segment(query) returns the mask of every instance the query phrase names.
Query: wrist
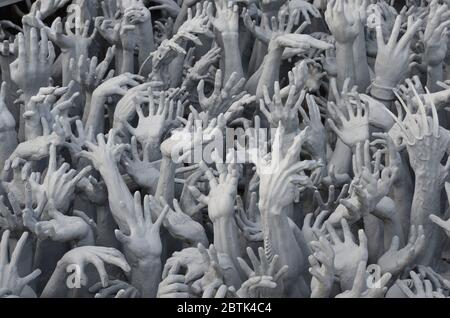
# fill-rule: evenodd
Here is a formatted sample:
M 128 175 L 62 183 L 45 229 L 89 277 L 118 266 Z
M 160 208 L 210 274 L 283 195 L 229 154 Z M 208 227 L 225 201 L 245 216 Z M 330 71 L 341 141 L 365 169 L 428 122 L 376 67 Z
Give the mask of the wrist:
M 227 211 L 222 211 L 219 213 L 218 214 L 216 210 L 214 213 L 209 213 L 209 216 L 214 226 L 220 226 L 222 225 L 231 219 L 235 219 L 234 218 L 233 216 L 234 212 L 233 210 L 229 210 Z
M 150 150 L 155 150 L 156 147 L 158 150 L 161 143 L 161 141 L 162 135 L 158 133 L 147 138 L 145 142 L 145 148 L 149 149 Z
M 161 267 L 161 258 L 160 260 L 161 253 L 157 254 L 150 254 L 142 258 L 138 259 L 137 266 L 142 269 L 143 268 L 151 269 L 152 271 L 157 269 Z
M 263 216 L 278 216 L 280 215 L 282 210 L 283 210 L 283 207 L 278 205 L 279 204 L 268 202 L 272 200 L 260 200 L 260 202 L 258 204 L 259 209 L 260 209 L 262 217 Z
M 137 41 L 133 41 L 133 43 L 130 43 L 122 44 L 122 51 L 125 56 L 125 53 L 128 57 L 131 54 L 135 55 L 134 54 L 135 50 L 138 44 Z
M 226 31 L 221 33 L 222 38 L 224 41 L 227 40 L 237 40 L 239 38 L 239 34 L 238 31 Z
M 381 199 L 377 204 L 375 208 L 371 213 L 378 218 L 382 220 L 386 223 L 394 223 L 399 221 L 399 217 L 395 210 L 395 205 L 394 201 L 390 198 L 386 196 Z
M 389 82 L 378 77 L 372 82 L 372 83 L 370 87 L 370 94 L 374 97 L 380 100 L 391 101 L 395 99 L 395 95 L 393 90 L 396 85 L 392 82 Z
M 336 41 L 335 45 L 336 47 L 336 54 L 337 52 L 338 51 L 346 51 L 351 50 L 353 53 L 353 47 L 355 42 L 354 40 L 350 40 L 352 41 L 340 42 Z
M 97 160 L 95 164 L 94 164 L 104 179 L 109 177 L 107 176 L 113 176 L 117 175 L 121 176 L 121 175 L 117 167 L 117 165 L 115 161 L 107 156 L 102 156 L 104 157 L 100 159 L 102 160 Z
M 94 90 L 91 95 L 91 106 L 92 108 L 96 106 L 99 107 L 99 106 L 103 106 L 106 102 L 107 98 L 107 94 L 106 94 L 101 91 L 102 90 L 97 88 L 97 89 Z
M 415 189 L 420 190 L 418 191 L 433 192 L 439 192 L 441 186 L 440 185 L 440 175 L 438 172 L 430 171 L 426 166 L 425 169 L 417 169 L 417 167 L 414 171 L 415 179 Z
M 278 60 L 282 60 L 281 59 L 284 49 L 279 43 L 277 39 L 277 38 L 270 40 L 268 47 L 268 58 L 278 58 Z
M 224 52 L 224 56 L 235 58 L 237 53 L 239 56 L 239 34 L 236 32 L 224 32 L 222 33 L 221 34 L 221 39 L 223 47 Z

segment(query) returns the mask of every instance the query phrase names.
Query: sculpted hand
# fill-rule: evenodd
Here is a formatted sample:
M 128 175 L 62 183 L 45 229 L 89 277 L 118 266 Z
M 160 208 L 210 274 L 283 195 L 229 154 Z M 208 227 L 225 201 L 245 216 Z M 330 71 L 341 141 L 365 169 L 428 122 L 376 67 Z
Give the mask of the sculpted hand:
M 151 2 L 157 3 L 156 4 L 149 7 L 150 12 L 151 11 L 156 10 L 165 10 L 171 16 L 176 18 L 178 15 L 181 9 L 177 2 L 173 0 L 156 0 Z
M 183 83 L 183 86 L 192 86 L 198 81 L 207 79 L 210 76 L 209 71 L 212 65 L 216 64 L 219 60 L 221 56 L 221 48 L 215 44 L 214 44 L 208 52 L 204 55 L 191 67 L 192 64 L 190 64 L 186 71 L 186 77 Z
M 288 265 L 281 266 L 278 255 L 274 255 L 270 261 L 267 257 L 262 247 L 258 248 L 259 260 L 251 248 L 247 246 L 247 253 L 251 262 L 252 268 L 241 258 L 238 259 L 239 264 L 247 279 L 241 286 L 237 293 L 238 296 L 242 298 L 263 298 L 267 297 L 274 298 L 282 297 L 284 290 L 283 280 L 285 279 L 288 269 Z
M 16 122 L 10 111 L 8 109 L 6 104 L 7 84 L 6 82 L 2 82 L 0 88 L 0 132 L 12 131 L 15 129 L 16 123 Z
M 347 290 L 340 294 L 335 297 L 338 298 L 383 298 L 387 290 L 387 284 L 391 278 L 391 274 L 389 273 L 384 274 L 377 282 L 374 282 L 374 284 L 378 285 L 378 288 L 371 288 L 367 289 L 367 282 L 366 261 L 362 261 L 357 264 L 357 269 L 351 289 Z
M 354 240 L 348 224 L 346 220 L 342 218 L 341 222 L 344 238 L 344 240 L 341 240 L 333 226 L 327 222 L 326 227 L 331 237 L 332 245 L 335 255 L 334 263 L 336 274 L 340 280 L 341 288 L 344 290 L 351 288 L 357 269 L 358 264 L 362 261 L 366 262 L 368 257 L 367 242 L 367 237 L 362 229 L 358 230 L 359 246 Z
M 85 144 L 89 151 L 84 150 L 80 152 L 80 156 L 81 156 L 91 161 L 93 165 L 97 170 L 101 170 L 112 165 L 116 165 L 124 151 L 129 148 L 129 145 L 123 144 L 115 144 L 115 136 L 116 132 L 112 128 L 108 135 L 107 141 L 105 141 L 105 137 L 102 133 L 97 136 L 97 145 L 89 141 L 86 141 Z
M 160 98 L 157 107 L 153 98 L 153 94 L 150 90 L 149 95 L 149 107 L 148 116 L 145 116 L 141 106 L 142 105 L 136 104 L 136 112 L 138 116 L 138 124 L 136 129 L 127 122 L 124 123 L 130 133 L 135 136 L 137 140 L 145 147 L 148 145 L 160 144 L 163 135 L 172 128 L 177 126 L 176 118 L 183 116 L 184 109 L 181 101 L 175 102 L 174 98 L 166 97 L 164 92 L 160 92 Z
M 114 70 L 110 70 L 107 74 L 108 69 L 113 58 L 114 58 L 116 48 L 117 47 L 113 46 L 108 49 L 105 58 L 102 62 L 98 63 L 98 58 L 95 56 L 91 58 L 87 58 L 87 56 L 81 55 L 78 61 L 71 59 L 69 63 L 69 69 L 72 74 L 74 79 L 82 86 L 85 91 L 92 94 L 93 91 L 104 82 L 114 77 Z
M 235 218 L 236 222 L 247 241 L 252 242 L 262 242 L 263 240 L 262 223 L 261 225 L 260 215 L 255 221 L 249 216 L 251 215 L 255 216 L 257 214 L 254 212 L 247 212 L 249 210 L 257 210 L 257 196 L 255 192 L 251 193 L 250 205 L 246 211 L 244 205 L 240 196 L 238 195 L 236 199 L 237 209 L 237 213 L 235 214 Z M 259 211 L 255 211 L 258 213 L 259 215 Z
M 186 274 L 184 275 L 180 274 L 181 264 L 176 260 L 172 267 L 168 271 L 166 276 L 163 275 L 163 279 L 159 285 L 156 298 L 191 298 L 191 294 L 190 289 L 186 282 Z
M 177 200 L 173 199 L 173 205 L 174 209 L 169 208 L 167 215 L 163 222 L 164 227 L 170 232 L 170 234 L 176 238 L 185 242 L 191 246 L 197 246 L 199 243 L 208 245 L 208 241 L 205 230 L 201 224 L 195 221 L 189 216 L 182 211 Z M 164 207 L 168 207 L 167 203 L 162 197 L 158 199 L 151 196 L 150 197 L 149 205 L 153 215 L 158 216 L 164 211 Z
M 11 257 L 8 256 L 8 242 L 10 234 L 9 229 L 3 232 L 0 244 L 0 290 L 2 290 L 3 297 L 4 295 L 20 296 L 25 286 L 35 279 L 41 274 L 41 270 L 37 269 L 31 273 L 23 277 L 20 276 L 18 270 L 18 264 L 25 244 L 28 237 L 28 232 L 24 232 L 20 238 L 11 254 Z
M 18 45 L 18 57 L 11 65 L 11 79 L 22 89 L 25 96 L 25 101 L 38 92 L 40 87 L 44 82 L 44 86 L 48 83 L 51 75 L 51 68 L 56 57 L 54 48 L 51 42 L 48 41 L 47 34 L 41 29 L 40 36 L 41 40 L 39 42 L 38 31 L 34 28 L 30 28 L 28 34 L 19 33 L 17 37 Z
M 393 94 L 391 88 L 396 87 L 399 82 L 406 76 L 408 69 L 411 41 L 422 22 L 419 18 L 416 22 L 411 15 L 408 19 L 408 28 L 405 34 L 398 40 L 402 21 L 402 16 L 397 16 L 389 41 L 386 44 L 383 38 L 381 25 L 376 27 L 377 34 L 378 52 L 375 64 L 375 70 L 376 76 L 375 80 L 372 84 L 371 94 L 375 97 L 384 100 L 389 100 L 393 98 Z
M 325 19 L 330 30 L 336 41 L 343 44 L 348 43 L 353 43 L 358 35 L 363 29 L 363 25 L 361 22 L 358 10 L 352 10 L 350 2 L 347 2 L 343 0 L 332 0 L 328 1 L 327 8 L 325 12 Z
M 114 248 L 110 248 L 98 246 L 84 246 L 75 248 L 66 253 L 60 260 L 58 264 L 64 267 L 75 266 L 78 270 L 74 271 L 78 281 L 80 281 L 82 286 L 86 286 L 87 280 L 85 269 L 87 265 L 92 264 L 97 270 L 103 287 L 107 287 L 109 283 L 108 275 L 105 268 L 105 264 L 111 264 L 120 267 L 125 272 L 130 272 L 130 267 L 121 252 Z
M 309 271 L 312 276 L 311 285 L 311 298 L 326 298 L 330 295 L 334 282 L 334 275 L 335 271 L 334 264 L 334 251 L 329 241 L 324 236 L 320 236 L 319 241 L 314 241 L 310 242 L 313 253 L 308 258 L 310 265 Z
M 397 236 L 393 237 L 390 248 L 380 257 L 377 263 L 381 268 L 381 273 L 390 273 L 394 276 L 400 275 L 402 271 L 416 259 L 423 250 L 425 246 L 425 237 L 423 227 L 419 225 L 418 230 L 413 224 L 410 229 L 409 237 L 407 245 L 401 249 L 399 248 L 400 242 Z
M 75 188 L 77 183 L 90 172 L 91 168 L 90 166 L 84 168 L 79 172 L 73 169 L 69 170 L 70 166 L 68 163 L 63 163 L 58 169 L 57 164 L 56 146 L 52 145 L 50 147 L 50 153 L 48 169 L 43 181 L 42 186 L 46 194 L 46 196 L 49 201 L 53 201 L 54 209 L 66 213 L 71 203 L 75 196 Z
M 151 190 L 151 194 L 155 192 L 158 181 L 159 175 L 159 171 L 157 166 L 157 162 L 151 162 L 149 159 L 149 153 L 144 145 L 142 153 L 142 160 L 138 150 L 138 144 L 135 136 L 133 136 L 131 140 L 131 156 L 122 156 L 122 162 L 127 172 L 139 186 L 144 187 Z M 141 172 L 146 171 L 146 174 Z
M 218 69 L 215 76 L 214 89 L 210 97 L 205 97 L 204 80 L 200 80 L 197 89 L 200 107 L 212 117 L 216 117 L 221 114 L 226 113 L 228 109 L 232 106 L 232 104 L 246 94 L 246 92 L 242 91 L 245 83 L 245 78 L 239 78 L 237 73 L 232 73 L 230 77 L 222 88 L 222 71 Z
M 51 220 L 45 221 L 36 221 L 33 229 L 29 229 L 41 240 L 50 239 L 54 241 L 66 243 L 67 242 L 76 241 L 78 246 L 91 245 L 95 244 L 94 237 L 93 226 L 95 226 L 94 220 L 89 220 L 92 221 L 88 223 L 84 220 L 89 218 L 84 214 L 84 218 L 77 216 L 85 213 L 76 210 L 73 212 L 74 216 L 67 216 L 56 210 L 51 202 L 48 208 L 48 214 Z
M 313 213 L 308 213 L 305 217 L 302 228 L 302 232 L 306 241 L 311 249 L 312 249 L 311 243 L 315 241 L 318 241 L 320 237 L 326 233 L 325 228 L 326 217 L 331 213 L 327 210 L 322 210 L 316 217 L 312 222 Z
M 2 180 L 1 184 L 8 193 L 12 194 L 17 201 L 21 203 L 25 202 L 25 183 L 29 176 L 31 172 L 31 162 L 26 161 L 20 158 L 16 158 L 13 160 L 6 160 L 2 175 Z M 9 178 L 12 171 L 12 179 Z
M 430 6 L 430 12 L 427 20 L 427 24 L 423 36 L 423 40 L 425 47 L 424 59 L 428 66 L 433 67 L 437 66 L 442 63 L 446 55 L 447 51 L 448 38 L 447 27 L 450 26 L 450 21 L 448 21 L 449 13 L 447 4 L 439 5 L 436 0 Z
M 332 129 L 343 142 L 350 147 L 356 146 L 356 144 L 369 138 L 369 109 L 367 103 L 361 101 L 358 94 L 355 94 L 353 98 L 347 99 L 345 101 L 346 110 L 339 107 L 333 102 L 329 102 L 328 108 L 331 118 L 327 120 L 328 123 Z
M 198 189 L 193 186 L 189 188 L 191 192 L 198 201 L 204 204 L 208 205 L 208 215 L 212 222 L 214 222 L 223 217 L 231 217 L 234 213 L 234 205 L 237 193 L 237 184 L 239 176 L 238 165 L 232 161 L 226 166 L 221 160 L 216 157 L 216 167 L 219 172 L 219 178 L 217 179 L 214 175 L 212 170 L 206 166 L 204 162 L 200 162 L 200 167 L 204 172 L 207 179 L 208 179 L 210 188 L 208 196 L 203 195 Z M 228 158 L 233 158 L 234 154 L 229 152 Z
M 191 112 L 187 120 L 182 120 L 185 122 L 185 126 L 172 131 L 172 135 L 161 144 L 161 152 L 163 156 L 169 158 L 178 163 L 189 159 L 192 155 L 195 148 L 209 143 L 215 139 L 219 134 L 223 134 L 222 131 L 226 124 L 224 116 L 220 115 L 209 122 L 201 120 L 194 120 L 194 116 Z
M 139 85 L 144 79 L 142 76 L 136 75 L 129 73 L 125 73 L 105 81 L 99 86 L 95 89 L 94 93 L 105 98 L 114 95 L 119 95 L 124 96 L 127 92 L 128 89 Z
M 162 245 L 160 235 L 160 227 L 169 210 L 168 206 L 165 207 L 157 219 L 154 223 L 152 221 L 149 202 L 150 198 L 147 194 L 144 198 L 144 208 L 142 209 L 141 197 L 140 192 L 136 191 L 134 195 L 134 211 L 128 221 L 129 233 L 124 233 L 119 230 L 115 230 L 116 237 L 133 256 L 133 262 L 141 262 L 150 259 L 159 259 L 162 251 Z M 125 203 L 121 207 L 126 208 Z
M 302 91 L 299 95 L 300 95 L 297 100 L 298 92 L 294 86 L 290 86 L 288 98 L 283 106 L 280 90 L 279 82 L 277 80 L 274 85 L 274 93 L 273 100 L 270 96 L 267 87 L 263 87 L 264 99 L 260 99 L 260 107 L 261 111 L 267 118 L 272 127 L 276 128 L 281 121 L 288 134 L 299 130 L 300 128 L 297 112 L 300 109 L 306 92 Z
M 299 161 L 298 159 L 305 137 L 306 129 L 296 136 L 292 144 L 285 155 L 282 153 L 281 148 L 285 132 L 282 124 L 280 124 L 275 134 L 274 141 L 272 145 L 271 161 L 254 154 L 252 161 L 256 164 L 257 172 L 260 177 L 260 199 L 259 206 L 261 211 L 268 207 L 274 207 L 269 210 L 275 213 L 281 213 L 283 209 L 294 202 L 302 189 L 313 184 L 307 175 L 303 171 L 317 168 L 319 165 L 316 161 L 310 160 Z
M 3 196 L 0 196 L 0 228 L 4 230 L 8 230 L 13 233 L 14 237 L 18 237 L 24 232 L 24 226 L 22 218 L 23 213 L 20 207 L 20 201 L 18 201 L 14 194 L 10 192 L 8 195 L 8 201 L 11 206 L 13 211 L 12 211 L 5 205 Z
M 128 283 L 120 280 L 110 280 L 108 286 L 103 287 L 101 282 L 95 284 L 89 288 L 89 292 L 95 293 L 94 297 L 97 298 L 140 298 L 140 294 L 138 290 L 134 287 Z
M 43 136 L 40 136 L 33 139 L 22 142 L 18 145 L 10 157 L 9 160 L 13 161 L 14 159 L 19 158 L 26 160 L 35 161 L 41 160 L 49 155 L 50 145 L 58 146 L 63 145 L 67 136 L 63 128 L 59 117 L 56 117 L 52 128 L 53 132 L 51 132 L 45 120 L 41 121 L 44 123 L 43 128 Z
M 180 26 L 178 30 L 177 35 L 193 41 L 195 44 L 202 45 L 202 43 L 196 35 L 202 34 L 210 37 L 214 36 L 210 30 L 210 21 L 209 16 L 212 11 L 212 4 L 209 2 L 204 2 L 203 5 L 197 2 L 196 6 L 195 15 L 193 13 L 191 8 L 188 8 L 187 15 L 187 20 Z
M 408 298 L 435 298 L 439 297 L 438 293 L 433 291 L 433 287 L 430 280 L 422 280 L 414 271 L 410 271 L 410 276 L 412 280 L 412 286 L 410 287 L 406 284 L 404 280 L 396 280 L 396 284 L 401 290 Z M 414 286 L 414 289 L 410 288 Z
M 302 14 L 305 20 L 309 23 L 311 23 L 311 16 L 315 18 L 321 18 L 321 15 L 318 9 L 312 4 L 307 1 L 303 0 L 290 0 L 292 1 L 288 1 L 288 6 L 290 14 L 293 14 L 294 11 L 297 10 Z

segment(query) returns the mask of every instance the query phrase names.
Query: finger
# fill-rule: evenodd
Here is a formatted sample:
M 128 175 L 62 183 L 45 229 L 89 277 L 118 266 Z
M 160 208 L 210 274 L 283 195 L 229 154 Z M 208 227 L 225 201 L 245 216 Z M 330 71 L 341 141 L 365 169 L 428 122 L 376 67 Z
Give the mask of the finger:
M 29 234 L 28 232 L 24 232 L 17 243 L 15 248 L 11 256 L 10 266 L 15 266 L 17 263 L 21 255 L 22 251 L 27 239 Z
M 109 279 L 103 262 L 100 258 L 96 257 L 91 261 L 96 268 L 100 278 L 102 285 L 104 288 L 108 286 L 108 283 Z
M 170 209 L 168 205 L 166 205 L 163 210 L 154 224 L 155 228 L 159 230 L 160 227 L 166 216 Z
M 0 265 L 6 265 L 8 262 L 8 244 L 10 232 L 11 231 L 7 230 L 3 232 L 2 238 L 0 244 Z

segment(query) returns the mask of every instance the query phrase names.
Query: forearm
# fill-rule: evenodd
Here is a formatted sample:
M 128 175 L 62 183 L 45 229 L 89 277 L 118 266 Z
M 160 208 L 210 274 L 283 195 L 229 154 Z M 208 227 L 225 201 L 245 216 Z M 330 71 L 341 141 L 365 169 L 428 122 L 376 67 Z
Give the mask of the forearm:
M 122 53 L 123 58 L 121 68 L 121 74 L 127 73 L 134 73 L 134 50 L 131 50 L 123 49 Z
M 68 290 L 66 278 L 67 275 L 66 270 L 68 264 L 66 264 L 62 261 L 59 261 L 56 266 L 55 270 L 47 283 L 40 297 L 43 298 L 63 298 L 67 297 Z
M 97 226 L 96 245 L 101 246 L 120 248 L 120 244 L 117 240 L 115 236 L 114 231 L 117 225 L 112 214 L 110 210 L 109 204 L 102 205 L 98 205 L 96 208 L 96 212 L 97 216 L 96 221 Z
M 235 72 L 238 74 L 238 78 L 244 77 L 241 58 L 241 53 L 239 49 L 239 33 L 222 33 L 224 57 L 225 75 L 223 80 L 224 84 L 230 77 L 233 72 Z
M 148 21 L 141 26 L 140 31 L 140 40 L 138 56 L 139 66 L 141 66 L 145 61 L 150 54 L 150 53 L 154 51 L 154 39 L 152 23 L 150 18 L 150 21 Z
M 397 213 L 394 201 L 388 197 L 384 197 L 377 205 L 375 209 L 372 214 L 377 217 L 383 222 L 384 242 L 384 248 L 383 252 L 389 248 L 391 243 L 394 236 L 398 236 L 400 245 L 402 247 L 405 243 L 405 237 L 400 219 Z
M 419 175 L 416 174 L 416 178 L 414 192 L 412 207 L 411 212 L 411 223 L 417 225 L 423 224 L 427 223 L 429 215 L 440 211 L 440 194 L 441 188 L 436 183 L 436 179 L 433 179 L 431 176 Z
M 384 252 L 383 235 L 383 226 L 382 228 L 383 223 L 374 215 L 368 214 L 363 217 L 364 229 L 367 236 L 371 238 L 368 242 L 367 246 L 368 248 L 368 258 L 369 262 L 376 262 L 380 256 Z
M 343 44 L 336 42 L 336 60 L 338 68 L 337 71 L 338 75 L 337 76 L 338 89 L 341 90 L 344 82 L 347 78 L 350 78 L 350 88 L 355 84 L 355 68 L 354 64 L 353 43 L 348 43 Z
M 171 87 L 179 87 L 183 77 L 183 72 L 179 71 L 183 69 L 183 67 L 185 56 L 184 54 L 178 53 L 174 59 L 170 62 L 168 66 L 169 70 L 170 80 Z M 187 41 L 181 37 L 177 37 L 176 41 L 177 41 L 180 46 L 185 50 L 186 50 L 187 46 Z
M 85 126 L 85 130 L 92 129 L 93 135 L 95 136 L 100 133 L 103 133 L 104 129 L 104 106 L 106 102 L 106 97 L 96 94 L 94 90 L 91 101 L 91 107 L 87 116 Z
M 115 70 L 120 70 L 122 69 L 123 59 L 123 49 L 120 47 L 119 46 L 116 50 L 115 59 L 114 57 L 115 63 Z
M 253 75 L 256 71 L 260 69 L 260 65 L 262 65 L 265 55 L 266 57 L 267 51 L 267 45 L 258 40 L 255 40 L 254 43 L 251 56 L 250 59 L 247 74 L 248 72 L 248 76 Z
M 231 259 L 235 265 L 235 268 L 240 268 L 237 261 L 237 257 L 241 257 L 240 245 L 238 228 L 235 220 L 233 215 L 229 216 L 225 216 L 221 217 L 213 221 L 214 237 L 214 245 L 218 253 L 226 253 Z
M 265 207 L 261 206 L 261 213 L 263 220 L 264 247 L 266 251 L 271 251 L 271 256 L 278 255 L 280 260 L 280 264 L 287 265 L 289 266 L 288 278 L 285 280 L 288 282 L 297 282 L 301 273 L 303 273 L 306 265 L 304 260 L 305 258 L 304 251 L 302 251 L 298 245 L 295 237 L 289 225 L 289 219 L 282 211 L 273 211 L 274 207 Z
M 1 80 L 5 82 L 9 85 L 12 83 L 11 76 L 10 68 L 10 64 L 14 61 L 14 58 L 10 58 L 2 57 L 4 58 L 0 58 L 0 66 Z
M 430 91 L 431 92 L 436 92 L 442 89 L 437 84 L 438 81 L 443 81 L 444 79 L 444 75 L 443 64 L 441 63 L 435 66 L 428 66 L 427 69 L 427 87 Z
M 7 129 L 9 130 L 1 131 L 0 134 L 0 167 L 4 167 L 5 162 L 15 150 L 18 144 L 17 134 L 15 130 L 16 129 Z
M 75 53 L 70 51 L 63 51 L 61 54 L 61 60 L 62 80 L 63 86 L 67 86 L 73 78 L 73 75 L 70 69 L 70 60 L 73 58 L 75 61 L 76 66 L 78 62 L 78 61 L 77 57 Z M 87 52 L 84 53 L 87 54 Z M 87 56 L 89 55 L 84 55 Z
M 395 210 L 398 217 L 403 230 L 403 234 L 405 235 L 409 232 L 411 213 L 411 208 L 413 200 L 414 190 L 414 182 L 410 173 L 408 167 L 402 164 L 400 167 L 398 174 L 398 179 L 393 185 L 393 198 L 395 205 Z
M 23 117 L 21 115 L 21 111 L 19 106 L 15 102 L 18 96 L 17 92 L 18 88 L 18 86 L 10 79 L 8 79 L 10 75 L 8 73 L 8 75 L 1 73 L 3 76 L 3 81 L 6 82 L 6 91 L 5 102 L 7 106 L 8 109 L 13 116 L 17 127 L 19 126 L 20 121 L 23 121 Z
M 82 120 L 85 125 L 87 121 L 91 109 L 92 99 L 92 92 L 86 92 L 85 95 L 85 107 L 84 107 Z
M 350 169 L 352 152 L 351 149 L 338 138 L 336 142 L 336 145 L 333 153 L 330 160 L 329 165 L 334 165 L 336 174 L 344 174 L 349 173 Z
M 158 285 L 160 282 L 162 268 L 161 267 L 161 262 L 160 257 L 150 257 L 144 260 L 139 260 L 135 266 L 131 266 L 131 284 L 138 289 L 142 298 L 155 298 L 158 289 Z
M 263 88 L 266 86 L 269 92 L 269 96 L 273 94 L 274 86 L 275 81 L 279 81 L 279 72 L 281 60 L 283 49 L 279 47 L 270 48 L 269 46 L 269 51 L 265 58 L 263 63 L 261 75 L 258 84 L 256 93 L 257 97 L 263 97 Z
M 263 66 L 259 67 L 247 81 L 245 85 L 244 90 L 250 94 L 255 95 L 257 95 L 256 94 L 258 87 L 259 80 L 261 77 Z
M 173 34 L 174 34 L 178 31 L 179 27 L 183 24 L 187 17 L 188 6 L 183 2 L 181 9 L 174 23 L 173 30 Z
M 297 243 L 301 250 L 304 251 L 305 256 L 308 255 L 308 256 L 313 253 L 313 252 L 308 245 L 308 243 L 305 238 L 302 231 L 300 229 L 295 223 L 292 219 L 289 218 L 288 221 Z M 307 269 L 306 265 L 304 269 Z
M 175 164 L 170 157 L 163 156 L 162 162 L 161 163 L 160 176 L 156 190 L 155 197 L 161 197 L 161 196 L 165 198 L 167 202 L 172 202 L 174 195 L 174 190 L 175 168 Z
M 411 211 L 411 224 L 416 226 L 423 225 L 425 234 L 425 240 L 427 243 L 427 247 L 421 256 L 418 262 L 425 265 L 430 264 L 433 260 L 441 252 L 440 241 L 441 233 L 429 219 L 429 215 L 441 211 L 440 198 L 441 188 L 436 181 L 438 176 L 416 174 L 416 178 L 413 201 Z
M 364 31 L 362 31 L 357 37 L 353 46 L 353 50 L 356 80 L 355 83 L 358 87 L 358 92 L 365 93 L 367 88 L 370 84 L 370 75 L 368 62 L 367 60 L 366 43 Z
M 113 163 L 104 163 L 99 170 L 108 190 L 108 199 L 111 211 L 112 214 L 121 231 L 125 230 L 128 231 L 128 224 L 127 219 L 129 214 L 133 213 L 134 209 L 133 198 L 117 167 L 117 165 Z M 125 209 L 121 204 L 125 204 Z

